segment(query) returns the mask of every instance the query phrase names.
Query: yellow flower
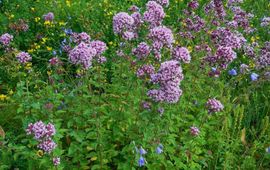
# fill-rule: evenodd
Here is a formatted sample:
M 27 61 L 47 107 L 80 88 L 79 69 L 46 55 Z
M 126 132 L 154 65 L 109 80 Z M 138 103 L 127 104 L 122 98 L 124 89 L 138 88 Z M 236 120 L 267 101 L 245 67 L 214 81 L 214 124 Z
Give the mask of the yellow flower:
M 32 63 L 27 63 L 25 66 L 25 68 L 26 70 L 30 70 L 32 67 Z
M 35 23 L 36 22 L 40 21 L 40 17 L 36 17 L 35 19 Z
M 255 42 L 256 40 L 252 35 L 251 40 L 251 42 Z
M 93 161 L 97 160 L 97 157 L 93 157 L 92 156 L 91 161 Z
M 61 26 L 65 26 L 67 24 L 63 21 L 60 21 L 59 24 Z
M 36 154 L 38 157 L 42 157 L 44 154 L 45 153 L 41 150 L 38 150 Z
M 110 40 L 109 45 L 113 45 L 113 42 L 111 41 Z
M 29 48 L 28 53 L 32 53 L 36 50 L 33 49 L 30 49 Z
M 52 51 L 52 47 L 47 46 L 47 50 L 50 51 Z
M 188 46 L 188 51 L 191 52 L 193 51 L 191 50 L 193 50 L 191 46 Z
M 35 9 L 35 8 L 31 7 L 31 9 L 34 13 Z
M 256 36 L 256 40 L 259 40 L 261 38 L 258 36 Z
M 2 94 L 0 96 L 0 100 L 3 101 L 8 99 L 8 97 L 6 95 Z
M 9 95 L 12 95 L 14 93 L 12 89 L 10 90 L 9 91 Z
M 71 1 L 70 0 L 66 0 L 66 4 L 69 8 L 71 5 Z
M 40 43 L 45 44 L 48 39 L 49 38 L 42 38 L 42 42 Z
M 52 71 L 50 70 L 48 71 L 47 72 L 47 73 L 49 77 L 52 73 Z
M 50 21 L 45 21 L 44 24 L 46 26 L 52 26 L 54 24 Z
M 14 15 L 12 13 L 9 17 L 9 19 L 15 18 L 14 17 Z

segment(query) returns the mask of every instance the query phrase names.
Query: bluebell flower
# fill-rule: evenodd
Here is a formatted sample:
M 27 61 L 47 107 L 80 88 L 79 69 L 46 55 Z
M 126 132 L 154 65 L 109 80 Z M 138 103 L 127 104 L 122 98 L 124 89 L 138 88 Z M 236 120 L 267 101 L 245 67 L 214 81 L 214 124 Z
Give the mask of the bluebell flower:
M 140 155 L 143 155 L 147 153 L 142 147 L 141 147 L 139 151 L 140 151 Z
M 259 75 L 255 73 L 252 73 L 250 77 L 252 81 L 256 81 L 258 79 Z
M 67 35 L 71 35 L 73 33 L 72 29 L 64 29 L 65 34 Z
M 160 144 L 159 145 L 156 149 L 156 153 L 159 154 L 161 154 L 163 151 L 163 146 L 164 145 Z
M 141 155 L 138 161 L 138 166 L 141 167 L 145 165 L 145 160 Z
M 234 76 L 238 75 L 237 74 L 237 71 L 234 69 L 232 69 L 228 71 L 229 75 Z
M 51 53 L 53 53 L 53 56 L 57 55 L 57 52 L 55 50 Z

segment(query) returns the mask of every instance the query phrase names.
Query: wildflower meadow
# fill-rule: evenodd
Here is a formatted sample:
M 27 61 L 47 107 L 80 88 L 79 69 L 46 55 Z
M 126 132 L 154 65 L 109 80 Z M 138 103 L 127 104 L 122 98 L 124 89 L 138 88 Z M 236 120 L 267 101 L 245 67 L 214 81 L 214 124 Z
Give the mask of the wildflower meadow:
M 0 0 L 0 170 L 117 170 L 133 170 L 137 169 L 162 170 L 270 170 L 270 11 L 270 0 L 264 0 Z

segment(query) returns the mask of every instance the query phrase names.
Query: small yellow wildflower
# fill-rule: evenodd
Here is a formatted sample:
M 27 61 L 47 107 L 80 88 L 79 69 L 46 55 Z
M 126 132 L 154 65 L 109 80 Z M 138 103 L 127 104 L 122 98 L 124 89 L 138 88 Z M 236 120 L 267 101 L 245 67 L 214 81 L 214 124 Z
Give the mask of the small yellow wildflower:
M 191 52 L 193 51 L 193 48 L 190 46 L 188 46 L 188 51 Z
M 44 154 L 45 153 L 41 150 L 38 150 L 36 154 L 38 157 L 42 157 Z
M 47 72 L 47 73 L 49 77 L 52 73 L 52 71 L 50 70 L 48 71 Z
M 31 7 L 31 11 L 33 11 L 34 13 L 35 9 L 36 8 Z
M 67 24 L 63 21 L 61 21 L 57 24 L 59 24 L 59 26 L 65 26 Z
M 30 49 L 29 48 L 28 53 L 32 53 L 36 50 L 33 49 Z
M 52 47 L 46 46 L 48 47 L 46 47 L 48 51 L 52 51 Z
M 70 0 L 66 0 L 66 5 L 69 7 L 71 7 L 71 1 Z
M 93 157 L 92 156 L 91 161 L 93 161 L 97 160 L 97 157 Z
M 6 95 L 2 94 L 0 96 L 0 100 L 3 101 L 8 99 L 8 97 Z
M 40 17 L 36 17 L 35 20 L 35 22 L 39 22 L 40 21 Z

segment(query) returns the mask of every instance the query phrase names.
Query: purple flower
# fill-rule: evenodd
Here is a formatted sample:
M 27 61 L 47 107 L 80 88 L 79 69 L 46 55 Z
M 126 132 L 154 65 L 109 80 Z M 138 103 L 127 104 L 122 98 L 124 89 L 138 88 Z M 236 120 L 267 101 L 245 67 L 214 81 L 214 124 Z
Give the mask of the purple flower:
M 238 75 L 237 74 L 237 71 L 234 69 L 232 69 L 228 71 L 229 75 L 234 76 Z
M 261 26 L 264 27 L 269 26 L 270 24 L 270 17 L 264 17 L 261 21 Z
M 54 19 L 54 14 L 52 12 L 48 12 L 50 13 L 43 15 L 44 20 L 47 21 L 53 21 Z
M 154 74 L 151 75 L 151 81 L 156 84 L 157 84 L 161 85 L 159 89 L 149 90 L 148 92 L 148 96 L 152 98 L 153 100 L 157 102 L 162 102 L 175 103 L 180 99 L 178 98 L 182 95 L 182 91 L 179 87 L 180 83 L 183 79 L 182 69 L 181 69 L 180 65 L 177 61 L 171 60 L 172 61 L 167 61 L 162 63 L 159 69 L 158 73 Z
M 255 73 L 252 73 L 250 76 L 251 80 L 253 81 L 257 81 L 257 80 L 259 77 L 259 75 Z
M 161 144 L 159 144 L 156 149 L 156 153 L 159 154 L 161 154 L 163 151 L 163 145 Z
M 220 101 L 215 99 L 209 99 L 206 104 L 206 106 L 208 110 L 209 113 L 214 113 L 222 111 L 224 108 L 224 107 Z
M 91 38 L 87 33 L 83 32 L 79 33 L 72 33 L 72 40 L 77 44 L 82 43 L 80 42 L 89 43 L 91 39 Z
M 144 65 L 140 67 L 137 71 L 137 77 L 141 77 L 139 78 L 146 76 L 150 77 L 153 73 L 154 75 L 155 69 L 151 64 L 149 65 Z
M 97 53 L 96 49 L 82 42 L 81 43 L 69 52 L 69 58 L 70 62 L 77 65 L 81 65 L 86 69 L 90 68 L 92 64 L 92 60 L 95 55 L 97 55 Z
M 54 156 L 53 161 L 54 166 L 58 166 L 60 163 L 60 157 L 55 157 Z
M 138 48 L 133 49 L 132 52 L 139 60 L 144 58 L 148 56 L 150 53 L 150 48 L 145 42 L 141 42 L 137 47 Z
M 143 102 L 142 105 L 144 109 L 149 110 L 151 109 L 151 103 L 147 102 Z
M 146 3 L 146 8 L 147 8 L 146 12 L 145 12 L 143 17 L 145 21 L 149 23 L 151 27 L 153 27 L 160 26 L 162 22 L 163 18 L 164 20 L 165 14 L 163 8 L 163 7 L 154 1 L 148 1 L 147 5 Z
M 145 165 L 146 161 L 144 157 L 140 156 L 139 160 L 138 161 L 138 166 L 141 167 Z
M 183 61 L 185 63 L 190 63 L 191 57 L 189 52 L 187 48 L 183 47 L 177 47 L 173 49 L 172 55 L 172 59 L 179 61 Z
M 200 132 L 200 131 L 197 127 L 193 126 L 191 128 L 190 126 L 190 131 L 191 135 L 196 136 L 198 136 Z
M 99 55 L 106 51 L 107 50 L 107 46 L 104 42 L 97 40 L 96 41 L 92 41 L 90 44 L 91 47 L 95 49 L 98 55 Z
M 193 9 L 197 9 L 199 6 L 199 4 L 197 0 L 194 0 L 188 3 L 188 7 L 192 8 Z
M 49 154 L 57 147 L 57 145 L 52 139 L 48 138 L 49 139 L 46 139 L 40 142 L 37 147 L 40 149 L 41 149 L 45 152 Z
M 134 23 L 134 19 L 129 14 L 124 12 L 121 12 L 117 14 L 113 17 L 113 30 L 115 34 L 120 34 L 128 30 L 132 27 Z
M 51 65 L 56 65 L 60 64 L 60 59 L 56 57 L 54 57 L 50 59 L 49 62 Z
M 245 73 L 249 71 L 249 68 L 248 70 L 249 66 L 245 64 L 241 64 L 240 67 L 240 73 L 244 74 Z
M 155 1 L 161 5 L 166 7 L 169 6 L 169 0 L 153 0 Z
M 16 59 L 17 58 L 19 62 L 23 64 L 28 62 L 32 60 L 32 57 L 26 52 L 20 52 L 20 53 L 16 55 Z
M 153 42 L 153 46 L 154 50 L 158 51 L 164 46 L 168 46 L 166 47 L 170 48 L 172 47 L 172 43 L 174 43 L 174 37 L 172 32 L 171 29 L 168 28 L 164 26 L 158 26 L 160 27 L 156 27 L 150 30 L 150 32 L 148 36 Z
M 7 34 L 9 33 L 6 33 L 0 36 L 0 44 L 1 42 L 4 46 L 8 46 L 13 39 L 13 35 Z

